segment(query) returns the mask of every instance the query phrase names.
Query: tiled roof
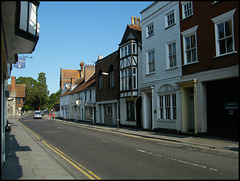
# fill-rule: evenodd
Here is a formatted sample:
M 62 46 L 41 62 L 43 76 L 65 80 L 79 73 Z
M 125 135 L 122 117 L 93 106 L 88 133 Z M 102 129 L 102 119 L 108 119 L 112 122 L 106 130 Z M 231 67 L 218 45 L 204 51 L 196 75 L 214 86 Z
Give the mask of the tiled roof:
M 16 84 L 16 87 L 17 97 L 25 97 L 26 84 Z
M 74 93 L 79 92 L 89 87 L 94 86 L 95 86 L 95 73 L 85 82 L 83 82 L 76 87 L 71 91 L 67 94 L 71 94 Z
M 16 84 L 15 86 L 17 95 L 15 96 L 18 97 L 21 98 L 19 97 L 25 98 L 26 84 Z M 8 85 L 8 88 L 9 92 L 12 92 L 11 87 L 11 85 Z
M 134 24 L 135 25 L 128 25 L 128 27 L 134 30 L 141 31 L 142 31 L 142 27 Z
M 61 97 L 67 95 L 68 94 L 70 89 L 69 89 L 61 95 Z
M 79 79 L 80 77 L 80 70 L 76 70 L 62 69 L 62 78 L 75 78 Z

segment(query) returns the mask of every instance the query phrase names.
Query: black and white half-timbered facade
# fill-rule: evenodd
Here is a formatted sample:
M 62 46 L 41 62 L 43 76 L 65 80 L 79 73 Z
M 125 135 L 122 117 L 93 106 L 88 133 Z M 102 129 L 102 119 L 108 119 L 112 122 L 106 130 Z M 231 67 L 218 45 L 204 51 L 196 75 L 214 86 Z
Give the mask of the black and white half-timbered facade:
M 119 45 L 119 57 L 120 62 L 119 66 L 120 74 L 120 124 L 123 125 L 136 126 L 141 127 L 141 121 L 137 121 L 136 103 L 138 96 L 138 64 L 139 56 L 141 56 L 140 43 L 141 45 L 141 34 L 140 17 L 131 17 L 131 25 L 127 25 L 126 29 L 121 42 Z

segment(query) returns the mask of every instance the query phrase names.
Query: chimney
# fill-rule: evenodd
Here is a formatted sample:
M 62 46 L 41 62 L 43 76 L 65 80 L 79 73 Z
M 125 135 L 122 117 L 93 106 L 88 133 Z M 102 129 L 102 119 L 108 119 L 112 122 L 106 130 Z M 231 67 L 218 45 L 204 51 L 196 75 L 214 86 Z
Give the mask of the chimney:
M 71 85 L 75 84 L 74 83 L 74 78 L 71 77 Z
M 16 78 L 17 77 L 13 76 L 11 78 L 11 91 L 16 91 Z
M 101 60 L 103 57 L 103 55 L 98 55 L 98 60 Z
M 140 26 L 140 17 L 135 17 L 131 16 L 131 25 L 135 25 Z
M 95 68 L 94 65 L 85 65 L 84 77 L 85 81 L 87 81 L 91 75 L 95 72 Z
M 135 17 L 131 16 L 131 25 L 135 24 L 134 23 L 134 18 Z
M 138 26 L 140 26 L 140 16 L 139 18 L 138 16 L 137 21 Z
M 83 70 L 84 64 L 83 60 L 80 64 L 81 70 L 82 72 Z
M 80 64 L 81 69 L 80 72 L 80 78 L 83 78 L 84 76 L 84 64 L 83 60 Z

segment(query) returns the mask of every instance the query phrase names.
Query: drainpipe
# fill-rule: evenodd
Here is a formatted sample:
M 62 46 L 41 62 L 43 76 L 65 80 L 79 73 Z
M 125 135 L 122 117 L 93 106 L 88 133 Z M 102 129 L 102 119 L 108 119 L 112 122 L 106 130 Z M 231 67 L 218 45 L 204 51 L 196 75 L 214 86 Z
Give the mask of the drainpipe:
M 151 118 L 152 124 L 151 122 L 152 128 L 153 131 L 155 127 L 154 125 L 155 121 L 154 123 L 154 86 L 151 86 L 152 102 L 151 100 L 151 102 L 152 106 L 151 104 L 152 108 L 151 111 L 152 111 L 151 115 L 152 113 L 152 120 Z

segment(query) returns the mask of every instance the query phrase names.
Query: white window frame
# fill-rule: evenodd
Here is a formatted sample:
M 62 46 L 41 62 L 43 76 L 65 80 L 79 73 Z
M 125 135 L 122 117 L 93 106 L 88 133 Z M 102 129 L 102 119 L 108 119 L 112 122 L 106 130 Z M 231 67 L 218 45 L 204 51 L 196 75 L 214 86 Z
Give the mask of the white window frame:
M 154 24 L 152 23 L 147 26 L 146 27 L 146 37 L 148 38 L 154 35 Z
M 166 61 L 167 69 L 171 69 L 177 67 L 177 45 L 176 41 L 172 41 L 166 44 Z M 170 45 L 174 44 L 175 42 L 175 54 L 171 54 L 170 56 L 170 48 L 169 50 L 170 46 Z M 171 66 L 170 57 L 171 55 L 172 57 L 175 56 L 175 65 Z
M 197 33 L 198 25 L 195 26 L 182 32 L 181 33 L 183 37 L 183 49 L 184 61 L 184 65 L 186 65 L 196 63 L 198 62 L 198 58 L 197 47 Z M 192 35 L 195 35 L 196 51 L 196 61 L 192 61 L 189 63 L 187 62 L 186 49 L 186 38 Z
M 137 82 L 137 67 L 133 67 L 132 74 L 133 76 L 132 85 L 133 83 L 132 87 L 133 89 L 137 89 L 137 85 L 138 87 Z
M 189 2 L 181 2 L 182 6 L 182 19 L 188 18 L 189 17 L 193 15 L 193 5 L 192 1 L 187 1 Z M 189 6 L 190 4 L 191 8 L 185 9 L 186 6 Z M 191 12 L 190 11 L 192 12 L 187 15 L 186 14 L 187 12 Z
M 177 119 L 177 111 L 176 92 L 170 92 L 166 93 L 157 95 L 159 96 L 159 112 L 158 116 L 159 120 L 170 121 L 176 121 Z M 167 97 L 169 97 L 169 102 L 168 100 L 167 102 Z M 168 106 L 166 103 L 168 102 Z M 173 116 L 175 115 L 175 117 Z M 174 113 L 175 111 L 175 114 Z
M 233 16 L 235 13 L 236 9 L 232 9 L 234 10 L 229 11 L 214 18 L 212 18 L 213 24 L 214 22 L 215 36 L 215 43 L 216 53 L 216 57 L 222 56 L 234 53 L 236 53 L 235 49 L 234 26 L 234 21 Z M 224 23 L 228 21 L 231 20 L 232 24 L 232 50 L 231 52 L 227 52 L 223 54 L 220 54 L 219 40 L 218 33 L 218 25 L 222 23 Z
M 176 10 L 172 10 L 172 11 L 166 14 L 165 17 L 165 28 L 168 28 L 176 24 L 175 11 Z M 173 17 L 172 15 L 173 13 Z
M 146 70 L 148 75 L 149 74 L 155 73 L 156 70 L 155 67 L 156 62 L 155 49 L 151 49 L 153 50 L 148 50 L 150 51 L 146 52 L 146 61 L 147 59 L 146 63 L 147 67 L 146 65 L 147 70 Z M 149 54 L 151 53 L 154 52 L 154 57 L 153 61 L 149 62 Z M 154 64 L 154 70 L 150 72 L 150 66 L 148 65 L 153 64 Z

